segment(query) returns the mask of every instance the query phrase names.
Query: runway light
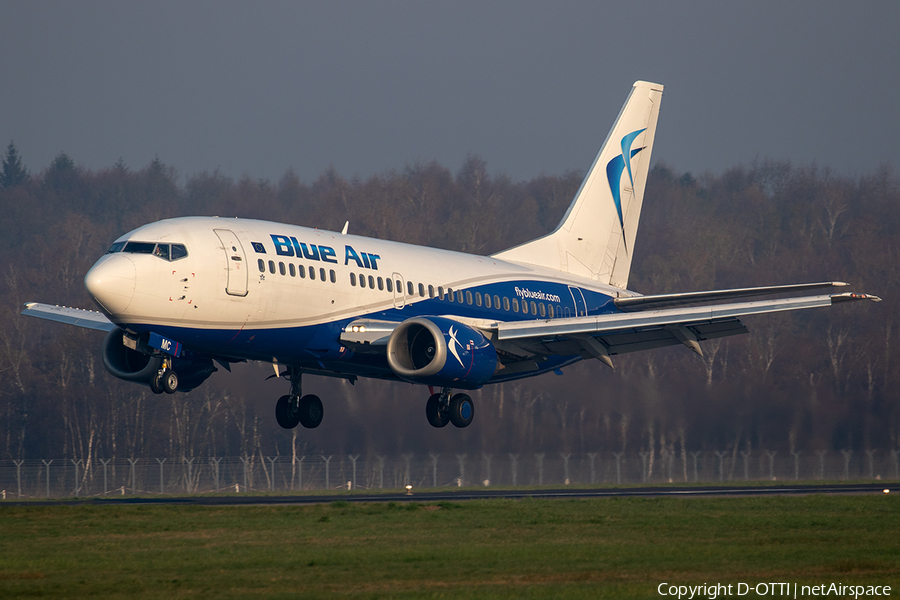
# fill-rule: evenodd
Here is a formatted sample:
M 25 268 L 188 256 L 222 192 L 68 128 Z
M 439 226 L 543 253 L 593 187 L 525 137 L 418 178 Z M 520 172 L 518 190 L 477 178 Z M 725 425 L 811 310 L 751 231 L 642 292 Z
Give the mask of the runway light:
M 888 489 L 884 489 L 883 492 L 885 494 L 889 494 L 890 492 L 890 490 Z
M 411 485 L 407 485 L 406 488 L 407 492 L 405 493 L 408 495 L 412 495 L 412 487 Z

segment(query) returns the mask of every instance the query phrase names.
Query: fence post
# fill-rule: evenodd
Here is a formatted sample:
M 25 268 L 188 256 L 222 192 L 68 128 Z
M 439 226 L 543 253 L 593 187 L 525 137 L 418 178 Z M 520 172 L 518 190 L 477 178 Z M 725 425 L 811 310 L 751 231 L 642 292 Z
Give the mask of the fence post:
M 639 454 L 642 460 L 642 483 L 646 483 L 648 478 L 648 465 L 649 451 L 640 451 Z
M 167 458 L 160 459 L 156 458 L 157 462 L 159 463 L 160 473 L 160 493 L 163 494 L 164 492 L 164 474 L 163 465 L 165 461 L 166 463 Z
M 543 485 L 543 461 L 545 454 L 543 453 L 535 453 L 535 458 L 537 466 L 538 472 L 538 485 Z
M 385 456 L 381 455 L 376 456 L 379 466 L 379 489 L 383 489 L 384 481 L 384 475 L 383 477 L 384 470 Z
M 298 491 L 302 492 L 303 488 L 302 467 L 303 460 L 305 459 L 305 456 L 300 456 L 297 462 L 298 466 Z
M 404 462 L 405 463 L 404 480 L 403 487 L 411 485 L 410 464 L 413 454 L 403 454 Z
M 433 487 L 436 488 L 438 487 L 437 480 L 437 467 L 439 454 L 431 453 L 430 455 L 432 462 Z
M 744 480 L 747 481 L 749 480 L 749 467 L 750 457 L 752 453 L 751 451 L 740 451 L 743 460 Z
M 894 467 L 894 478 L 900 478 L 900 450 L 896 449 L 891 450 L 891 455 Z
M 694 481 L 697 482 L 699 481 L 698 459 L 702 451 L 691 451 L 693 462 Z
M 868 458 L 869 474 L 869 479 L 875 479 L 874 464 L 874 457 L 876 450 L 867 449 L 866 452 Z
M 815 452 L 819 458 L 819 479 L 825 479 L 825 457 L 827 453 L 827 450 L 819 450 Z
M 590 460 L 590 471 L 591 475 L 590 482 L 592 485 L 596 483 L 595 468 L 595 459 L 598 453 L 587 453 Z
M 357 489 L 357 461 L 360 455 L 348 455 L 352 463 L 352 489 Z
M 570 485 L 569 468 L 569 459 L 572 453 L 560 453 L 561 458 L 563 459 L 564 465 L 564 485 Z
M 483 453 L 483 460 L 485 464 L 486 468 L 486 474 L 485 478 L 483 482 L 485 486 L 489 486 L 491 478 L 491 460 L 492 456 L 488 453 Z
M 459 468 L 459 473 L 458 486 L 460 487 L 464 484 L 465 478 L 465 460 L 467 456 L 466 454 L 456 454 L 458 462 Z
M 278 457 L 265 457 L 270 463 L 269 486 L 269 491 L 274 491 L 274 487 L 275 471 L 274 467 Z
M 613 453 L 616 460 L 616 470 L 617 484 L 622 484 L 621 467 L 621 459 L 624 453 L 623 451 L 619 453 Z
M 778 451 L 766 451 L 765 453 L 769 460 L 769 479 L 774 481 L 776 478 L 774 474 L 774 458 Z
M 714 453 L 718 459 L 718 466 L 719 476 L 718 480 L 721 482 L 724 481 L 724 458 L 728 455 L 728 451 L 715 451 Z
M 510 457 L 512 465 L 512 485 L 517 487 L 517 461 L 519 454 L 509 453 L 508 456 Z
M 136 477 L 135 464 L 141 459 L 133 459 L 129 458 L 128 460 L 130 464 L 130 471 L 132 483 L 132 495 L 136 495 Z
M 849 481 L 849 466 L 851 458 L 853 451 L 852 449 L 844 449 L 840 451 L 844 457 L 844 479 Z
M 186 465 L 187 470 L 186 483 L 186 492 L 190 494 L 194 492 L 192 473 L 192 465 L 196 457 L 192 457 L 189 461 L 184 455 L 183 457 L 183 465 Z
M 103 470 L 104 476 L 104 496 L 108 494 L 107 475 L 108 464 L 110 461 L 110 459 L 99 459 L 104 468 Z
M 210 462 L 214 467 L 214 475 L 215 491 L 217 492 L 221 489 L 220 482 L 220 462 L 223 460 L 222 457 L 217 458 L 213 457 L 208 458 Z
M 78 497 L 80 491 L 81 483 L 79 479 L 79 468 L 83 463 L 83 459 L 74 460 L 76 459 L 70 459 L 70 463 L 71 461 L 75 467 L 75 483 L 74 496 Z
M 794 480 L 800 480 L 799 473 L 799 458 L 801 454 L 801 450 L 796 452 L 791 452 L 794 458 Z
M 249 477 L 249 463 L 251 459 L 249 456 L 246 455 L 239 457 L 243 464 L 243 476 L 244 488 L 245 492 L 249 491 L 249 487 L 248 483 Z
M 51 459 L 48 461 L 44 459 L 41 459 L 43 463 L 46 467 L 46 497 L 50 498 L 50 465 L 54 459 Z
M 326 456 L 322 455 L 322 458 L 325 462 L 325 489 L 330 491 L 330 461 L 333 455 Z
M 13 461 L 16 466 L 17 478 L 17 494 L 20 499 L 22 495 L 21 488 L 21 467 L 25 460 L 15 460 Z

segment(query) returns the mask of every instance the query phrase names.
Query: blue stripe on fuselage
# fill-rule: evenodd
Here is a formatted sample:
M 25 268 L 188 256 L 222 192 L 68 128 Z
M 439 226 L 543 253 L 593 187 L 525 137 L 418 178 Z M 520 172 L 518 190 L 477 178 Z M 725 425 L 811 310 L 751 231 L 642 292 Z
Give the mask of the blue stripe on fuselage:
M 210 329 L 142 324 L 129 324 L 129 328 L 138 332 L 155 332 L 182 343 L 188 353 L 270 362 L 275 358 L 279 363 L 317 370 L 323 370 L 374 378 L 397 380 L 384 355 L 356 353 L 340 344 L 340 336 L 347 323 L 363 318 L 400 322 L 413 317 L 439 315 L 503 321 L 520 321 L 541 319 L 543 317 L 503 309 L 502 298 L 541 303 L 553 305 L 555 318 L 572 316 L 576 309 L 569 287 L 565 284 L 529 280 L 495 283 L 452 290 L 463 292 L 463 303 L 437 298 L 412 299 L 401 309 L 393 308 L 308 326 L 248 329 Z M 539 365 L 539 370 L 494 377 L 491 383 L 518 379 L 553 370 L 581 360 L 580 356 L 551 356 Z M 610 296 L 581 288 L 589 314 L 599 314 L 617 311 Z M 475 292 L 482 294 L 482 305 L 478 307 L 474 301 Z M 466 302 L 466 292 L 472 292 L 474 302 L 470 305 Z M 484 295 L 491 295 L 491 309 L 485 306 Z M 494 296 L 501 298 L 501 306 L 497 308 Z M 548 298 L 559 299 L 549 303 Z

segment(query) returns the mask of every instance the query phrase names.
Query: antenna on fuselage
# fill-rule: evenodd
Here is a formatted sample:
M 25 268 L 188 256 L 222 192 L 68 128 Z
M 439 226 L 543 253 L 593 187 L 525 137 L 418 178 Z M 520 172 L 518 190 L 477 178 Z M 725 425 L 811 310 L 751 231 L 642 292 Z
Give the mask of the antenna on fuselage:
M 349 221 L 346 221 L 341 231 L 342 236 L 343 235 L 346 235 L 348 231 L 349 223 Z

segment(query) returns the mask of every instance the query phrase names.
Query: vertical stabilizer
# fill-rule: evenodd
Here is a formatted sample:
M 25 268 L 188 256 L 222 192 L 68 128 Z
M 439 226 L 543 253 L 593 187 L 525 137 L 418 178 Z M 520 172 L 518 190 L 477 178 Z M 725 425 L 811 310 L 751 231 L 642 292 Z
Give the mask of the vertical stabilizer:
M 493 255 L 501 259 L 538 265 L 590 278 L 622 288 L 627 284 L 655 134 L 663 85 L 637 81 L 567 212 L 556 229 L 549 235 Z

